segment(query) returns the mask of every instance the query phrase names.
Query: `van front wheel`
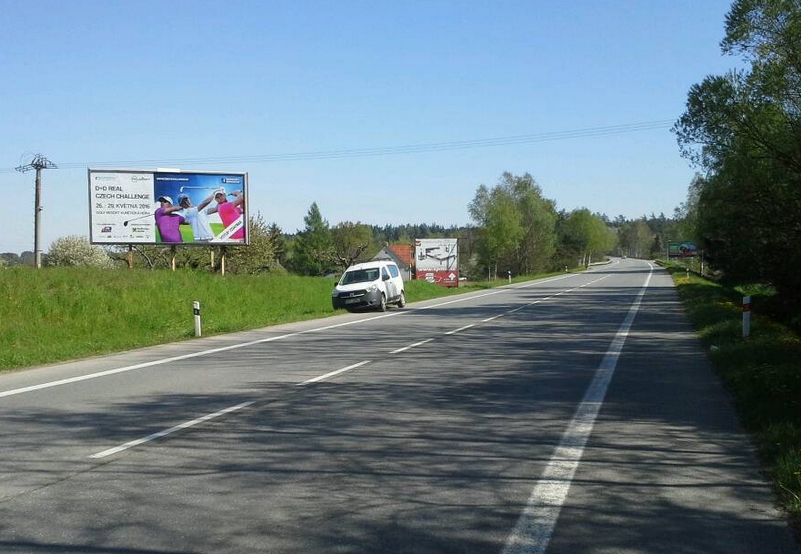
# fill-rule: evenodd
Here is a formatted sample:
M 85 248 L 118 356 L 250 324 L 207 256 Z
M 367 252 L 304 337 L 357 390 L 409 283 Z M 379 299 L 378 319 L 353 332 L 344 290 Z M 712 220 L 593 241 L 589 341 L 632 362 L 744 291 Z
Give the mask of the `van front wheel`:
M 398 308 L 403 308 L 406 306 L 406 302 L 405 293 L 404 291 L 401 291 L 399 299 L 397 303 Z
M 382 313 L 387 311 L 387 303 L 385 294 L 382 293 L 380 302 L 379 309 Z

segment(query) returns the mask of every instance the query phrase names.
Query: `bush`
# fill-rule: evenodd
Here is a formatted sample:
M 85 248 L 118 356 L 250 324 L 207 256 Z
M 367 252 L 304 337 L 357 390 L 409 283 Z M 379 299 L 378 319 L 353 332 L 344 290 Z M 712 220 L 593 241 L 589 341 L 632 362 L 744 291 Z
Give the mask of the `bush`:
M 79 236 L 69 236 L 60 238 L 53 242 L 47 255 L 47 265 L 58 266 L 90 267 L 101 268 L 114 268 L 114 263 L 107 252 L 100 246 L 90 244 L 86 238 Z

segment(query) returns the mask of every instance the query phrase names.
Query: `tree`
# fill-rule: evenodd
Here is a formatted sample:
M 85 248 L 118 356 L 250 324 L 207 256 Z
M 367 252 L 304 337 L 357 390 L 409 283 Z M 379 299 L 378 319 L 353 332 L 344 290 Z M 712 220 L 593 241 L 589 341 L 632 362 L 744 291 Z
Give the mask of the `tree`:
M 613 248 L 616 240 L 614 233 L 599 216 L 593 214 L 586 208 L 575 210 L 568 215 L 563 215 L 559 227 L 562 251 L 561 255 L 570 266 L 575 261 L 579 265 L 588 266 L 597 254 L 602 254 Z
M 519 178 L 507 172 L 503 174 L 502 180 L 510 188 L 518 210 L 521 215 L 521 229 L 522 233 L 517 249 L 517 260 L 515 272 L 521 274 L 529 274 L 546 270 L 551 264 L 555 250 L 556 240 L 555 226 L 556 222 L 556 215 L 555 202 L 544 198 L 540 187 L 536 183 L 531 175 L 527 173 Z
M 468 206 L 471 217 L 479 227 L 478 251 L 482 263 L 497 277 L 498 266 L 502 265 L 516 274 L 525 274 L 546 269 L 551 264 L 556 242 L 555 226 L 557 217 L 554 202 L 542 197 L 542 191 L 529 173 L 519 177 L 505 171 L 496 186 L 491 189 L 484 185 L 478 187 L 474 198 Z
M 272 245 L 273 252 L 277 263 L 283 266 L 286 262 L 287 252 L 288 248 L 287 241 L 280 227 L 274 222 L 268 226 L 267 233 Z
M 334 256 L 340 269 L 344 270 L 362 257 L 362 256 L 373 244 L 372 230 L 370 226 L 359 223 L 343 222 L 336 225 L 331 231 L 333 250 Z
M 697 182 L 696 231 L 707 257 L 715 266 L 736 279 L 759 279 L 773 284 L 791 304 L 801 305 L 801 275 L 794 269 L 801 261 L 801 175 L 801 0 L 736 0 L 726 18 L 726 35 L 721 45 L 725 53 L 742 55 L 751 68 L 721 76 L 710 76 L 689 90 L 686 110 L 674 127 L 683 156 L 706 170 L 706 176 Z
M 634 257 L 647 258 L 651 253 L 652 248 L 655 244 L 655 237 L 657 236 L 643 218 L 634 222 L 632 236 L 634 251 Z
M 316 276 L 322 276 L 332 271 L 334 267 L 333 243 L 329 224 L 323 218 L 316 202 L 313 202 L 304 220 L 306 225 L 303 231 L 299 232 L 293 246 L 291 265 L 294 270 L 302 274 Z
M 67 266 L 92 267 L 108 269 L 114 267 L 114 262 L 103 248 L 97 245 L 92 245 L 85 237 L 74 235 L 58 238 L 51 245 L 47 257 L 47 265 L 56 266 Z
M 497 279 L 498 264 L 503 259 L 509 261 L 513 259 L 519 238 L 522 234 L 521 217 L 509 190 L 499 185 L 490 190 L 482 184 L 478 189 L 475 197 L 469 208 L 471 215 L 482 227 L 480 253 L 492 276 Z
M 275 253 L 268 227 L 260 213 L 256 213 L 255 217 L 250 217 L 248 232 L 249 242 L 248 246 L 229 248 L 226 263 L 226 271 L 239 274 L 255 274 L 273 271 L 280 267 L 276 262 Z
M 22 261 L 20 255 L 15 253 L 7 252 L 0 254 L 0 259 L 4 260 L 6 266 L 12 266 L 21 265 Z

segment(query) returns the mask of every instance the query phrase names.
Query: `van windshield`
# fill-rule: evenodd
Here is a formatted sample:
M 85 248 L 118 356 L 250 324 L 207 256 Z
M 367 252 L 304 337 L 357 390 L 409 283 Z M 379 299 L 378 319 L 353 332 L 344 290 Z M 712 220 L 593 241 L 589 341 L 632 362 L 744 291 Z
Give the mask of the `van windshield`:
M 364 269 L 348 271 L 344 274 L 340 282 L 340 284 L 344 285 L 363 282 L 368 282 L 377 280 L 379 276 L 379 270 L 377 267 L 372 269 Z

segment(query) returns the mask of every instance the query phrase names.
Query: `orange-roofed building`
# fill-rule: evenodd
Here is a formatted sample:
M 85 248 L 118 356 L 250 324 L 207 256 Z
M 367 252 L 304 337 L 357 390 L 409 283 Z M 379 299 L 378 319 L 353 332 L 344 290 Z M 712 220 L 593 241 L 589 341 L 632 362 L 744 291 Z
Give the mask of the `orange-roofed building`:
M 401 272 L 404 281 L 410 281 L 412 278 L 412 268 L 414 256 L 414 250 L 412 245 L 408 244 L 385 245 L 371 260 L 390 260 L 395 262 Z

